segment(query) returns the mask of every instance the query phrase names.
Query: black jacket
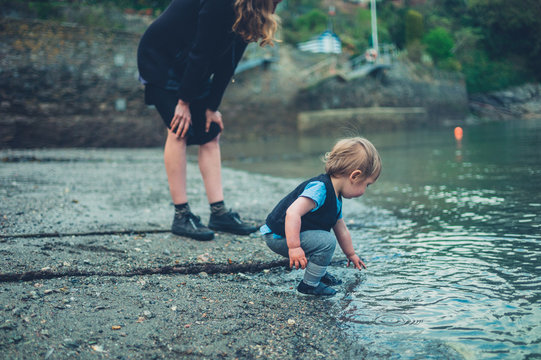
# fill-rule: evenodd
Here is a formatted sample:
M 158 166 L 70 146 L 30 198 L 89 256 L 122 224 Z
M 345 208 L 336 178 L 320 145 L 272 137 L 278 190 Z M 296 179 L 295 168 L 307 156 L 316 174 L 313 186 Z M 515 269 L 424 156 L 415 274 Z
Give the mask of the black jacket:
M 278 203 L 268 216 L 266 220 L 266 225 L 271 229 L 273 233 L 281 236 L 285 236 L 285 220 L 286 212 L 289 207 L 299 196 L 304 190 L 308 183 L 314 181 L 320 181 L 324 183 L 326 188 L 326 196 L 324 204 L 314 212 L 309 212 L 301 217 L 301 232 L 308 230 L 321 230 L 330 231 L 337 221 L 339 217 L 335 191 L 329 175 L 322 174 L 302 183 Z
M 179 98 L 189 103 L 202 94 L 212 75 L 212 83 L 206 106 L 213 111 L 217 110 L 227 86 L 248 43 L 231 30 L 235 17 L 232 0 L 173 0 L 167 9 L 153 22 L 142 36 L 138 50 L 138 66 L 141 77 L 149 84 L 167 89 L 176 91 Z

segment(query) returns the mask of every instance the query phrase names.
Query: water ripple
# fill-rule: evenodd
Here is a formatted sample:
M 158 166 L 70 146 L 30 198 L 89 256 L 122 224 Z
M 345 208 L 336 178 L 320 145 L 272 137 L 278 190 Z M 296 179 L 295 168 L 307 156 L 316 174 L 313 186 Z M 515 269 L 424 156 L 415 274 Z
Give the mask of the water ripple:
M 403 314 L 384 314 L 379 316 L 374 319 L 374 323 L 380 325 L 392 326 L 413 325 L 418 324 L 422 321 L 418 320 L 415 320 Z
M 541 328 L 539 321 L 541 317 L 541 276 L 537 260 L 541 255 L 538 241 L 529 237 L 501 237 L 491 232 L 473 233 L 457 228 L 450 231 L 415 232 L 410 228 L 406 235 L 398 231 L 378 238 L 365 234 L 358 236 L 363 238 L 363 252 L 368 268 L 362 281 L 355 287 L 344 306 L 339 319 L 379 348 L 391 336 L 397 342 L 396 349 L 402 349 L 405 344 L 403 336 L 419 336 L 425 339 L 447 339 L 448 344 L 460 343 L 463 349 L 458 352 L 466 358 L 490 358 L 495 357 L 516 358 L 511 355 L 510 346 L 521 346 L 520 354 L 539 352 Z M 391 356 L 382 350 L 371 350 L 385 358 L 419 358 L 400 355 L 393 351 Z

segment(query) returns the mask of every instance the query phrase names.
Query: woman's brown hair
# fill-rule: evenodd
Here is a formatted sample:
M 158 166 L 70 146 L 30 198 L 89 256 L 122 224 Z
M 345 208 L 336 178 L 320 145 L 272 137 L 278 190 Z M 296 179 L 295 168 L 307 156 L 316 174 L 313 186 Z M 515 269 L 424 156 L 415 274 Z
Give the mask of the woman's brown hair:
M 255 42 L 261 40 L 260 46 L 270 45 L 274 45 L 274 36 L 278 27 L 278 22 L 274 15 L 274 11 L 278 2 L 277 0 L 236 0 L 234 6 L 236 16 L 236 20 L 231 29 L 236 32 L 247 42 Z

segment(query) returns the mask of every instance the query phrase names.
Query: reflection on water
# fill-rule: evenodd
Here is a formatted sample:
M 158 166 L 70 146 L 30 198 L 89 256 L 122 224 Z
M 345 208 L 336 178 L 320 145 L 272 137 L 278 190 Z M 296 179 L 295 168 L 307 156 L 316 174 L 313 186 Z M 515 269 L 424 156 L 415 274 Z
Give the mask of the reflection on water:
M 363 198 L 352 200 L 367 205 L 348 222 L 356 245 L 370 269 L 347 285 L 347 293 L 336 302 L 341 311 L 340 320 L 344 327 L 366 346 L 367 358 L 422 359 L 523 359 L 541 356 L 541 121 L 492 124 L 466 128 L 461 146 L 457 146 L 451 130 L 401 132 L 369 136 L 379 150 L 384 164 L 383 173 L 378 181 Z M 291 139 L 236 147 L 225 143 L 224 163 L 229 166 L 280 176 L 305 178 L 322 170 L 321 155 L 331 147 L 335 139 Z

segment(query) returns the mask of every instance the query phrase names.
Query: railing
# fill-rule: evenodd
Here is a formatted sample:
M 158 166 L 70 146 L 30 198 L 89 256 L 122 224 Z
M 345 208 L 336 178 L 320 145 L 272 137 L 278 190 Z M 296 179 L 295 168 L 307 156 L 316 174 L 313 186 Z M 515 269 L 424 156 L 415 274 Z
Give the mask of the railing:
M 391 65 L 393 60 L 397 57 L 398 51 L 394 44 L 379 44 L 380 53 L 376 55 L 372 61 L 367 54 L 370 49 L 368 49 L 365 53 L 354 58 L 350 60 L 350 65 L 352 69 L 354 69 L 367 63 Z

